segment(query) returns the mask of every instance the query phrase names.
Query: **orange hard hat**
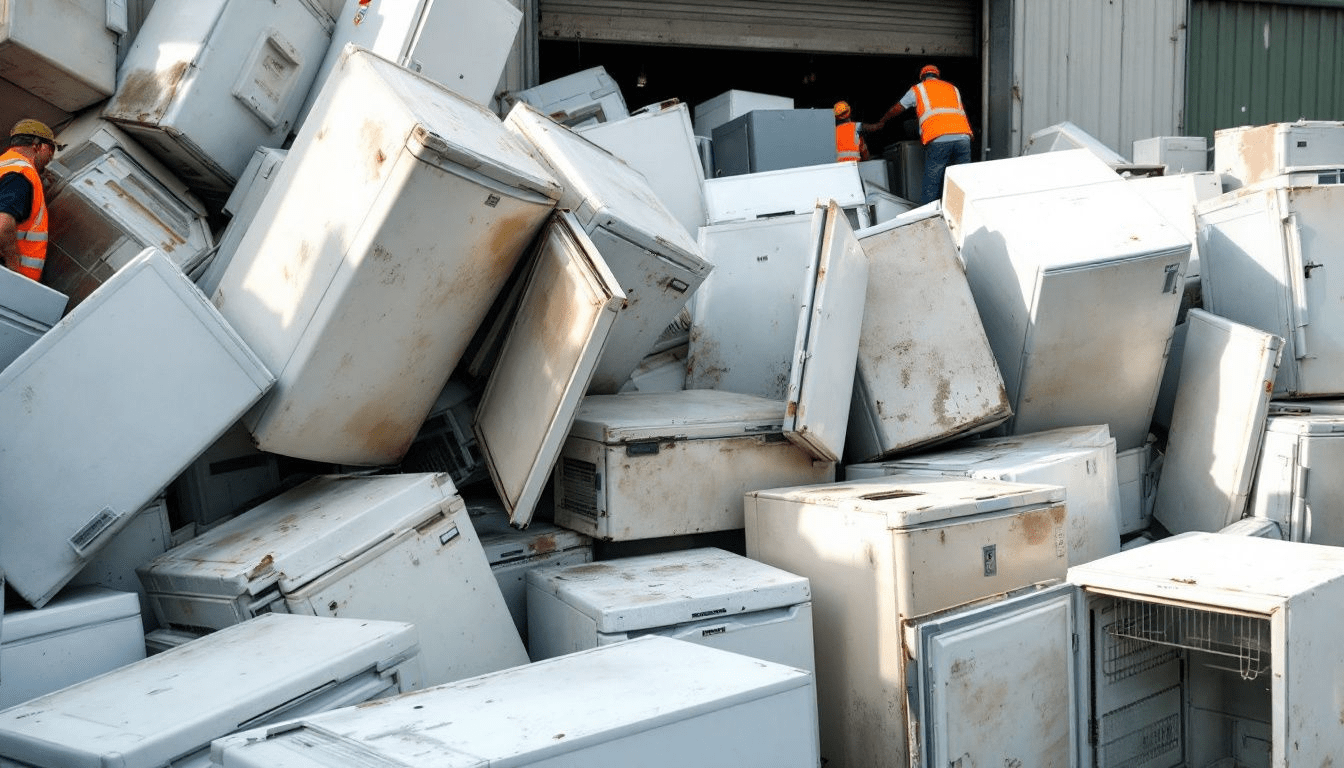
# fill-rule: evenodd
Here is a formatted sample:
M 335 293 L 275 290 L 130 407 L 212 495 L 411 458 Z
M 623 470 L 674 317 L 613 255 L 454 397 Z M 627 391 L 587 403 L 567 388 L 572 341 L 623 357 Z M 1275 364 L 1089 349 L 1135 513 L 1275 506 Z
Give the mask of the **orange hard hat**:
M 921 80 L 930 75 L 937 77 L 940 76 L 940 72 L 937 66 L 930 64 L 924 66 L 920 71 L 919 76 Z
M 841 119 L 849 117 L 851 113 L 850 105 L 845 101 L 842 100 L 835 103 L 833 108 L 834 116 Z

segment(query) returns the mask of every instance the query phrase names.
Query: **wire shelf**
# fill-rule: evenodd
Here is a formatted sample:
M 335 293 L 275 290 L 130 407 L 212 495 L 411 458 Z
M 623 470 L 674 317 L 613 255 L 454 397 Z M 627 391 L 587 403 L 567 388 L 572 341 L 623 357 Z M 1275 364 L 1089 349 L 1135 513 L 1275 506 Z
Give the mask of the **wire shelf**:
M 1270 668 L 1270 628 L 1268 619 L 1235 615 L 1175 606 L 1135 601 L 1117 600 L 1114 620 L 1105 630 L 1114 637 L 1138 641 L 1210 654 L 1223 662 L 1210 664 L 1213 668 L 1237 672 L 1243 680 L 1254 680 Z

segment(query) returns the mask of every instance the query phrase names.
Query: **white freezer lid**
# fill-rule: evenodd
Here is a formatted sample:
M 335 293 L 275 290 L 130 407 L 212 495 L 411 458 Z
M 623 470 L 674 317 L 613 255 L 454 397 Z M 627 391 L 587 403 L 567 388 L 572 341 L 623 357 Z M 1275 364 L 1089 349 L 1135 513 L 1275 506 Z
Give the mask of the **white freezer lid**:
M 341 55 L 349 60 L 345 67 L 365 69 L 368 76 L 380 79 L 386 89 L 397 94 L 408 114 L 400 116 L 386 115 L 382 124 L 369 128 L 373 130 L 411 123 L 413 127 L 407 137 L 408 144 L 420 150 L 416 155 L 426 160 L 426 150 L 456 164 L 505 184 L 533 191 L 553 200 L 559 200 L 563 190 L 544 166 L 530 154 L 527 147 L 503 127 L 495 114 L 430 79 L 398 66 L 356 46 L 347 45 Z
M 703 258 L 701 248 L 652 189 L 643 175 L 607 150 L 551 119 L 527 103 L 519 102 L 507 114 L 505 125 L 536 147 L 565 188 L 558 206 L 572 210 L 587 232 L 604 228 L 693 272 L 707 272 L 712 267 Z
M 418 652 L 416 627 L 407 623 L 279 614 L 269 614 L 221 630 L 86 681 L 0 712 L 0 755 L 45 768 L 100 768 L 111 765 L 157 767 L 195 750 L 282 705 L 371 668 L 382 670 Z
M 1344 548 L 1331 546 L 1201 532 L 1194 532 L 1163 539 L 1151 544 L 1069 568 L 1066 581 L 1088 588 L 1264 613 L 1278 609 L 1293 596 L 1344 577 Z
M 930 451 L 888 461 L 851 465 L 865 468 L 961 470 L 1024 468 L 1058 462 L 1079 456 L 1095 454 L 1097 450 L 1114 444 L 1107 425 L 1097 425 L 1059 428 L 1021 435 L 976 439 L 962 443 L 954 448 Z
M 684 390 L 675 392 L 635 393 L 587 396 L 582 401 L 569 435 L 607 443 L 619 443 L 648 440 L 723 438 L 750 435 L 780 433 L 785 415 L 785 401 L 718 390 Z
M 1004 240 L 1008 250 L 1042 270 L 1069 269 L 1161 254 L 1190 253 L 1191 242 L 1161 216 L 1134 187 L 1123 184 L 1094 184 L 982 200 L 974 203 L 985 228 L 996 238 Z
M 809 579 L 760 562 L 716 548 L 702 548 L 573 565 L 538 568 L 527 572 L 528 586 L 554 595 L 566 604 L 594 620 L 598 632 L 611 633 L 656 629 L 713 617 L 723 617 L 801 604 L 811 600 Z
M 747 492 L 751 497 L 849 509 L 854 511 L 886 516 L 889 529 L 901 529 L 929 523 L 1044 504 L 1059 504 L 1065 501 L 1065 488 L 1058 486 L 1019 483 L 987 479 L 936 476 L 910 473 L 855 480 L 848 482 L 772 489 Z
M 419 768 L 464 768 L 468 766 L 517 765 L 520 756 L 533 765 L 596 745 L 812 685 L 810 672 L 665 637 L 646 637 L 557 657 L 384 700 L 369 705 L 339 709 L 283 725 L 236 734 L 216 741 L 211 754 L 225 765 L 270 766 L 261 753 L 258 761 L 245 760 L 251 740 L 259 754 L 269 731 L 271 740 L 312 739 L 317 746 L 305 751 L 311 767 L 352 765 L 346 755 L 355 754 L 367 758 L 367 765 L 413 765 Z
M 471 521 L 488 561 L 492 566 L 525 558 L 542 556 L 591 546 L 591 537 L 583 534 L 542 521 L 534 521 L 523 531 L 511 526 L 507 512 L 500 503 L 496 511 L 482 514 L 468 506 Z
M 68 303 L 68 296 L 9 269 L 0 269 L 0 318 L 15 316 L 24 320 L 43 324 L 48 328 L 58 322 Z
M 1271 432 L 1294 434 L 1304 436 L 1313 436 L 1344 433 L 1344 414 L 1314 413 L 1287 413 L 1268 417 L 1266 429 Z
M 140 605 L 137 593 L 113 590 L 105 587 L 89 585 L 65 588 L 41 609 L 28 609 L 5 612 L 0 619 L 0 643 L 12 644 L 49 634 L 133 617 L 140 620 Z
M 336 568 L 374 544 L 425 522 L 456 499 L 456 489 L 447 474 L 422 473 L 372 476 L 319 476 L 275 497 L 169 551 L 139 569 L 143 583 L 152 590 L 237 596 L 257 594 L 276 583 L 287 593 Z

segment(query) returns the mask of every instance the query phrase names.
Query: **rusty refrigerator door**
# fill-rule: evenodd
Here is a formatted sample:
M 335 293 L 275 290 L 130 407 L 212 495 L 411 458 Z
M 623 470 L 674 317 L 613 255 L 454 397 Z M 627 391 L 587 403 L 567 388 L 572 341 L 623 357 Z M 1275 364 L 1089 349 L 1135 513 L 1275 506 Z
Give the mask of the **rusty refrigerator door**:
M 535 266 L 519 303 L 518 310 L 478 406 L 473 427 L 495 487 L 515 527 L 527 527 L 592 378 L 625 296 L 599 253 L 571 212 L 557 213 L 538 241 Z
M 357 48 L 348 48 L 211 295 L 215 305 L 277 375 L 277 389 L 244 419 L 261 450 L 294 457 L 352 465 L 389 465 L 402 458 L 497 294 L 560 195 L 557 185 L 493 114 L 433 82 Z
M 150 249 L 117 273 L 0 374 L 0 510 L 0 563 L 15 591 L 39 608 L 79 571 L 85 562 L 271 387 L 274 378 L 187 278 L 161 254 Z

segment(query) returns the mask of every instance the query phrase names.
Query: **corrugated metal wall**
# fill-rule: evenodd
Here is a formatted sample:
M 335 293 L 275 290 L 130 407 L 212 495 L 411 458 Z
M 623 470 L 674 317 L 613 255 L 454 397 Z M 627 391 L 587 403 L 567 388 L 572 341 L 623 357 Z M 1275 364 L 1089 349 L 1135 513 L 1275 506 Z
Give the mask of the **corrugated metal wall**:
M 581 39 L 610 42 L 737 48 L 904 55 L 974 56 L 980 46 L 974 31 L 981 4 L 976 0 L 946 0 L 937 4 L 915 0 L 835 0 L 829 3 L 807 0 L 540 0 L 539 35 L 544 39 Z
M 1299 119 L 1344 120 L 1344 2 L 1297 4 L 1219 0 L 1193 0 L 1191 9 L 1186 132 L 1211 138 L 1216 129 L 1288 121 Z
M 1131 153 L 1134 140 L 1178 133 L 1184 102 L 1184 84 L 1186 0 L 1112 0 L 1105 2 L 1066 0 L 988 0 L 987 11 L 986 91 L 988 95 L 986 154 L 990 158 L 1017 156 L 1035 131 L 1065 121 L 1072 122 L 1127 158 Z

